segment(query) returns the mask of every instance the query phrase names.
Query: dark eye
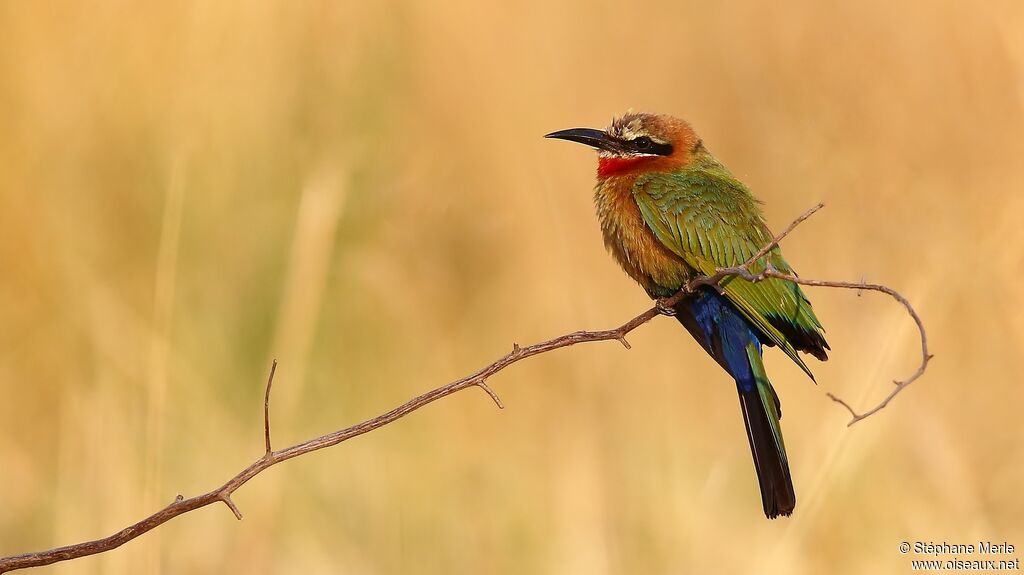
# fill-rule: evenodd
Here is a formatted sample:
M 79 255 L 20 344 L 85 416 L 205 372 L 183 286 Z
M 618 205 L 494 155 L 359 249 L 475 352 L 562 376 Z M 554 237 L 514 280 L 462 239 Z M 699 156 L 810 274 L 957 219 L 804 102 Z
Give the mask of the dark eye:
M 642 136 L 633 140 L 635 148 L 642 151 L 650 149 L 652 145 L 651 139 L 645 136 Z

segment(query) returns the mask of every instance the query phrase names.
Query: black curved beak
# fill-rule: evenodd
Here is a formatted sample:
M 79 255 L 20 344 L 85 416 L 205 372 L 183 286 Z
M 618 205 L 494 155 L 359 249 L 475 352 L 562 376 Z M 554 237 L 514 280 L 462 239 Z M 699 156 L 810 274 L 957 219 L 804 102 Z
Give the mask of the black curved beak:
M 576 142 L 601 150 L 612 152 L 623 152 L 623 145 L 603 131 L 589 128 L 574 128 L 553 132 L 545 135 L 544 138 L 561 139 Z

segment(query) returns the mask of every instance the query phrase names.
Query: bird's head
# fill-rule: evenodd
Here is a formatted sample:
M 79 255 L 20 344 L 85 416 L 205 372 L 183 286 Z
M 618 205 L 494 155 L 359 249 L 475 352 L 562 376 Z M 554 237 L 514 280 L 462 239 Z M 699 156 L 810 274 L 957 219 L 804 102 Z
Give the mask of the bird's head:
M 596 148 L 599 157 L 598 177 L 602 179 L 615 176 L 648 172 L 672 171 L 688 164 L 701 142 L 687 122 L 670 116 L 629 112 L 621 117 L 614 119 L 607 129 L 576 128 L 558 131 L 545 135 L 546 138 L 562 139 L 580 143 Z

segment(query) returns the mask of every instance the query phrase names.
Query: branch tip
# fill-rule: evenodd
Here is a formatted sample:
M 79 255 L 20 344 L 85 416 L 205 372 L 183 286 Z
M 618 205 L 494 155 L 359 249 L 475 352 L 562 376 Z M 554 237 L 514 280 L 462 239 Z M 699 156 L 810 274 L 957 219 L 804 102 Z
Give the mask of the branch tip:
M 264 424 L 265 454 L 272 454 L 272 448 L 270 427 L 269 412 L 270 397 L 274 376 L 276 372 L 277 360 L 273 359 L 265 390 L 264 405 Z

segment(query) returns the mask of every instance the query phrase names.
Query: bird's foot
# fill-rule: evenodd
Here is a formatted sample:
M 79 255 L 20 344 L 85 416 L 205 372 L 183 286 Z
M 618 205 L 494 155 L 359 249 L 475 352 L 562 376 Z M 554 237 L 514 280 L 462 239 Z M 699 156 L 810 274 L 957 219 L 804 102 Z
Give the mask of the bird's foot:
M 657 298 L 655 304 L 655 306 L 659 314 L 669 316 L 675 316 L 677 312 L 675 308 L 671 305 L 666 302 L 671 298 Z

